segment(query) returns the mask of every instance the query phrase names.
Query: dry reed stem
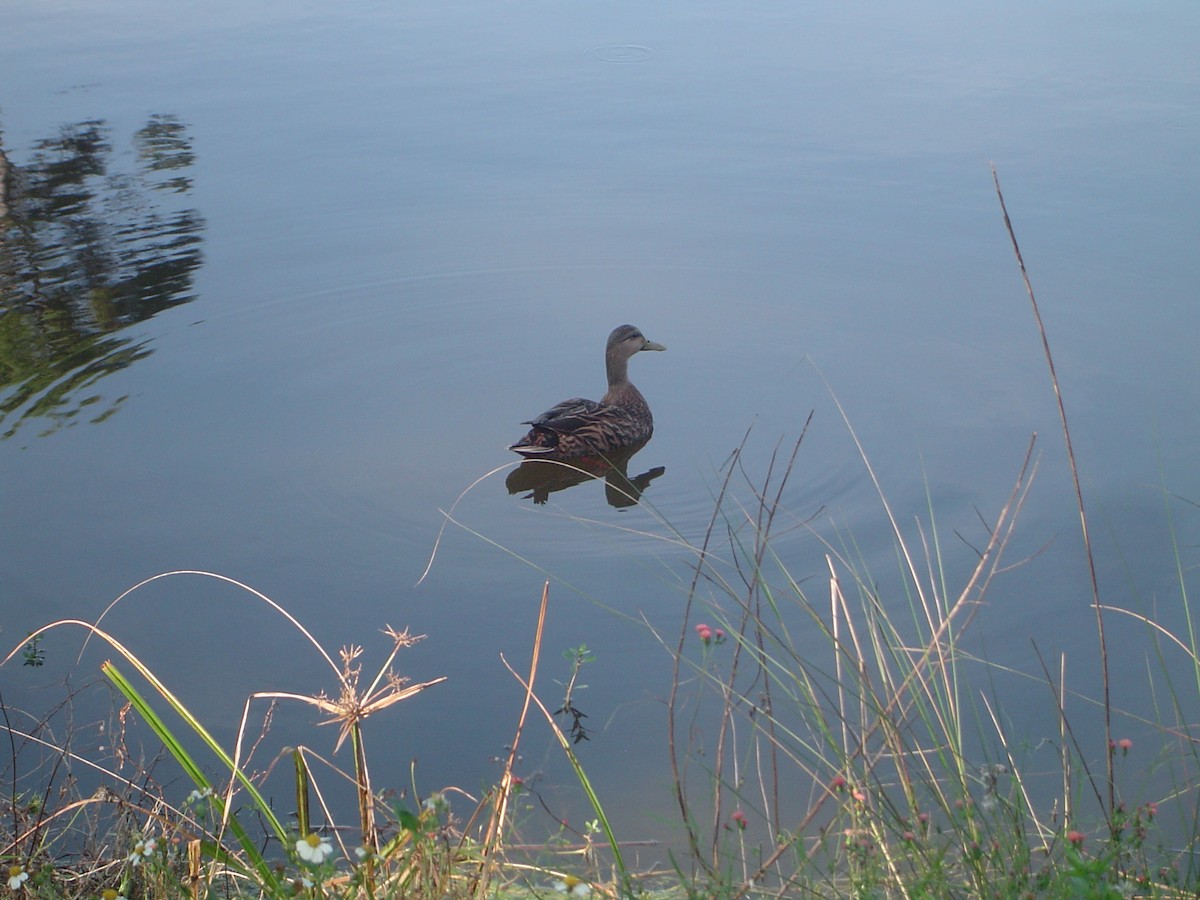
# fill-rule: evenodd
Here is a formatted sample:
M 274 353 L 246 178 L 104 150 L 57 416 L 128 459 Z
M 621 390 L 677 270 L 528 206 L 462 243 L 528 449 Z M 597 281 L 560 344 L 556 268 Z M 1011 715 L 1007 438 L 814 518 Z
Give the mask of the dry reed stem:
M 1059 744 L 1062 761 L 1064 809 L 1064 820 L 1069 823 L 1073 816 L 1072 796 L 1070 791 L 1072 762 L 1068 749 L 1072 746 L 1079 758 L 1079 764 L 1100 808 L 1104 812 L 1104 801 L 1099 787 L 1073 730 L 1065 710 L 1065 699 L 1068 693 L 1066 686 L 1066 654 L 1061 654 L 1057 688 L 1036 642 L 1031 642 L 1047 683 L 1051 690 L 1059 720 Z
M 482 849 L 482 858 L 477 876 L 471 890 L 473 896 L 483 896 L 491 878 L 490 863 L 496 854 L 502 851 L 502 841 L 514 780 L 513 771 L 517 758 L 519 745 L 529 710 L 534 698 L 533 688 L 538 668 L 547 609 L 550 583 L 546 581 L 543 587 L 532 651 L 528 679 L 525 685 L 525 695 L 522 709 L 494 802 L 493 813 L 489 821 Z
M 688 631 L 690 617 L 699 581 L 706 567 L 705 563 L 708 557 L 708 550 L 720 512 L 734 472 L 733 461 L 737 459 L 745 445 L 750 433 L 748 428 L 740 443 L 733 453 L 713 507 L 713 511 L 703 538 L 687 595 L 680 628 L 679 638 L 673 654 L 673 666 L 670 690 L 667 703 L 668 749 L 675 795 L 688 840 L 691 859 L 702 865 L 711 876 L 712 870 L 702 855 L 686 794 L 685 774 L 679 760 L 679 748 L 676 731 L 680 673 Z
M 1040 821 L 1020 769 L 1013 754 L 1006 735 L 994 710 L 986 695 L 982 691 L 980 695 L 1003 748 L 1008 764 L 1009 771 L 1015 780 L 1021 793 L 1025 807 L 1033 821 L 1042 844 L 1043 852 L 1049 854 L 1051 846 L 1049 838 L 1053 835 L 1053 830 Z
M 767 496 L 778 460 L 779 443 L 773 450 L 761 491 L 755 490 L 751 478 L 745 476 L 757 500 L 754 517 L 747 515 L 754 537 L 752 557 L 753 567 L 749 573 L 741 571 L 740 555 L 734 553 L 733 561 L 747 589 L 737 633 L 745 636 L 749 623 L 754 622 L 753 642 L 758 654 L 752 659 L 759 665 L 754 681 L 762 680 L 762 697 L 759 705 L 768 710 L 772 708 L 771 681 L 762 662 L 766 657 L 762 610 L 762 567 L 775 517 L 781 506 L 783 492 L 812 418 L 811 412 L 795 443 L 772 500 Z M 726 682 L 722 688 L 724 695 L 713 768 L 714 797 L 711 827 L 711 864 L 714 870 L 719 867 L 719 849 L 721 834 L 723 772 L 727 755 L 724 749 L 734 727 L 733 713 L 735 706 L 731 698 L 740 695 L 733 690 L 746 642 L 740 640 L 735 643 Z M 779 780 L 778 765 L 779 741 L 774 717 L 769 714 L 766 718 L 771 768 L 772 801 L 764 805 L 769 814 L 768 823 L 777 834 L 780 829 L 778 791 Z M 736 468 L 741 472 L 740 453 L 731 458 L 730 471 Z M 765 791 L 765 772 L 758 768 L 759 781 Z M 741 784 L 740 772 L 734 772 L 734 784 Z M 686 635 L 686 617 L 680 635 Z M 743 697 L 753 684 L 740 691 Z M 702 552 L 698 565 L 704 562 L 706 556 Z
M 1098 579 L 1079 474 L 1061 388 L 1056 372 L 1047 334 L 1006 206 L 998 178 L 996 167 L 992 163 L 991 171 L 1006 230 L 1011 242 L 1022 279 L 1030 300 L 1056 399 L 1075 495 L 1092 594 L 1100 658 L 1106 750 L 1107 806 L 1105 813 L 1111 831 L 1115 826 L 1116 795 L 1114 765 L 1115 744 L 1112 739 L 1112 716 L 1107 645 L 1102 605 L 1100 601 Z

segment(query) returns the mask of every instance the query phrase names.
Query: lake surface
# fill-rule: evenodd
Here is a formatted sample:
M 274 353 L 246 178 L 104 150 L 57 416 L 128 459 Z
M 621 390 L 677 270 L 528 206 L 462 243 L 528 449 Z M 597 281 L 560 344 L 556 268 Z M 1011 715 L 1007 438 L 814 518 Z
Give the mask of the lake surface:
M 910 541 L 934 510 L 951 580 L 963 577 L 1036 432 L 1040 467 L 1008 559 L 1029 561 L 1000 578 L 972 625 L 971 652 L 1040 678 L 1036 651 L 1097 697 L 1094 616 L 1059 420 L 1037 329 L 1001 218 L 989 164 L 995 162 L 1055 356 L 1090 511 L 1104 600 L 1182 625 L 1180 568 L 1193 591 L 1198 541 L 1200 203 L 1200 8 L 1193 3 L 861 6 L 838 3 L 260 3 L 10 3 L 0 44 L 0 142 L 8 169 L 0 326 L 0 626 L 7 649 L 53 618 L 95 619 L 121 591 L 160 571 L 202 569 L 242 581 L 283 604 L 329 648 L 362 643 L 368 673 L 387 655 L 386 623 L 429 636 L 397 662 L 414 680 L 449 680 L 367 723 L 376 785 L 406 786 L 412 759 L 423 791 L 454 783 L 476 794 L 494 778 L 520 709 L 521 691 L 500 660 L 526 667 L 543 580 L 553 581 L 540 687 L 552 709 L 570 672 L 559 652 L 585 643 L 595 655 L 575 702 L 590 716 L 583 761 L 624 840 L 675 840 L 663 711 L 671 660 L 640 621 L 677 636 L 692 564 L 732 451 L 746 440 L 735 492 L 748 504 L 780 441 L 789 449 L 813 414 L 783 499 L 790 529 L 773 545 L 794 577 L 819 597 L 828 576 L 820 535 L 848 534 L 897 611 L 895 547 L 879 500 L 833 398 L 842 404 Z M 209 578 L 160 579 L 126 599 L 104 620 L 228 740 L 252 690 L 334 691 L 329 670 L 283 620 L 245 592 Z M 613 508 L 601 484 L 581 484 L 537 504 L 504 489 L 521 423 L 562 398 L 603 393 L 603 339 L 626 321 L 669 350 L 633 358 L 630 375 L 654 408 L 655 438 L 630 462 L 630 476 L 662 467 L 637 506 Z M 76 666 L 81 634 L 61 630 L 44 639 L 45 667 L 0 670 L 6 704 L 46 709 L 107 656 L 94 643 Z M 997 669 L 988 689 L 1016 737 L 1032 745 L 1057 733 L 1051 692 Z M 1156 721 L 1145 683 L 1153 651 L 1140 627 L 1114 622 L 1116 704 Z M 583 816 L 560 755 L 538 722 L 521 747 L 556 816 Z M 331 751 L 337 734 L 295 708 L 280 712 L 270 740 Z

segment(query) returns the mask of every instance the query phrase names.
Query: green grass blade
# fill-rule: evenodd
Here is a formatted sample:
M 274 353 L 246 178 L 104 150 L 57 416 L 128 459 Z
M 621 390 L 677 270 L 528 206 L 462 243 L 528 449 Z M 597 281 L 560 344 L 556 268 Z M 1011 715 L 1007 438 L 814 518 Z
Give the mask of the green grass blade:
M 200 787 L 211 787 L 202 770 L 171 730 L 145 699 L 110 661 L 101 666 L 102 673 L 130 703 L 192 780 Z M 175 698 L 167 697 L 168 701 L 187 724 L 213 751 L 234 774 L 251 795 L 257 807 L 277 832 L 284 846 L 287 846 L 287 835 L 256 787 L 197 720 Z M 250 864 L 257 873 L 264 887 L 279 888 L 280 884 L 271 867 L 236 817 L 228 816 L 229 829 L 245 853 Z M 213 800 L 220 805 L 221 800 L 214 795 Z

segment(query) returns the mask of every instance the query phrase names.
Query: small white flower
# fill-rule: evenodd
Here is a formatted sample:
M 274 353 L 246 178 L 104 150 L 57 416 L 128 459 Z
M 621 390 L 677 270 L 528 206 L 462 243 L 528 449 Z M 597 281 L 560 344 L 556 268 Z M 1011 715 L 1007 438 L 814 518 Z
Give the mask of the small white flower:
M 422 805 L 425 810 L 436 812 L 447 805 L 444 795 L 439 792 L 435 792 L 425 799 Z
M 14 891 L 21 890 L 24 883 L 29 879 L 29 874 L 25 869 L 24 865 L 18 864 L 8 866 L 8 876 L 7 880 L 9 889 Z
M 565 878 L 555 882 L 552 886 L 556 892 L 567 894 L 571 896 L 585 897 L 590 895 L 590 888 L 588 884 L 575 876 L 566 876 Z
M 207 786 L 202 789 L 193 789 L 186 799 L 189 804 L 199 803 L 202 800 L 212 797 L 213 793 L 212 788 Z
M 303 861 L 316 865 L 322 864 L 333 852 L 332 845 L 315 832 L 312 832 L 295 843 L 296 852 Z
M 365 861 L 372 855 L 370 850 L 363 846 L 355 847 L 355 855 L 359 861 Z
M 133 850 L 127 859 L 132 865 L 136 866 L 154 854 L 157 846 L 157 840 L 153 838 L 138 840 L 135 844 Z
M 306 889 L 311 889 L 315 886 L 313 880 L 306 876 L 301 876 L 300 881 L 301 885 Z

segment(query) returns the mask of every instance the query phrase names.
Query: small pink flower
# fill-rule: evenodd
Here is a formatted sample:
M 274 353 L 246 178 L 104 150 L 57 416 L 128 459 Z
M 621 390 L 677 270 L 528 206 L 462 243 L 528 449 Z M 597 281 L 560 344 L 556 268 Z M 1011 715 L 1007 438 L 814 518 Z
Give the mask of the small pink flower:
M 740 809 L 734 811 L 731 817 L 734 823 L 742 830 L 746 828 L 748 823 L 745 814 Z
M 842 792 L 846 787 L 847 781 L 842 775 L 837 775 L 830 781 L 830 787 L 835 791 Z
M 725 642 L 726 636 L 724 630 L 718 627 L 713 631 L 715 642 L 719 644 Z
M 1156 802 L 1151 801 L 1147 803 L 1145 807 L 1148 817 L 1152 818 L 1157 815 L 1158 810 Z
M 701 640 L 706 644 L 711 642 L 713 635 L 713 630 L 706 624 L 702 623 L 695 626 L 696 632 Z
M 911 830 L 907 830 L 903 832 L 902 837 L 906 842 L 911 842 L 915 841 L 916 837 L 915 833 Z
M 1085 835 L 1081 832 L 1077 830 L 1072 830 L 1067 833 L 1066 837 L 1068 841 L 1077 848 L 1081 848 L 1085 839 Z
M 1128 754 L 1133 745 L 1132 739 L 1127 738 L 1122 738 L 1117 742 L 1117 746 L 1121 751 L 1123 756 Z

